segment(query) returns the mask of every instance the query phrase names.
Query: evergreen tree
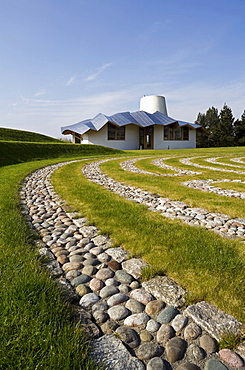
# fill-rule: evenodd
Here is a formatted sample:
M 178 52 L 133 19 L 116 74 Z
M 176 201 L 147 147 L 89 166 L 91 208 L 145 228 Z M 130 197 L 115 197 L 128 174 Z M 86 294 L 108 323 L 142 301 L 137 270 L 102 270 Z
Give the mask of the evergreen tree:
M 245 144 L 245 109 L 242 115 L 240 120 L 236 120 L 234 124 L 235 136 L 235 145 L 242 146 L 244 146 Z
M 219 124 L 219 116 L 218 111 L 216 108 L 212 107 L 207 110 L 205 114 L 199 113 L 197 119 L 194 123 L 201 125 L 206 131 L 206 133 L 197 133 L 197 147 L 207 147 L 218 146 L 217 128 Z
M 226 102 L 219 114 L 220 120 L 218 126 L 216 127 L 217 131 L 216 132 L 217 138 L 219 138 L 219 145 L 217 146 L 225 147 L 234 145 L 234 117 L 231 108 L 227 106 Z
M 209 108 L 206 113 L 206 129 L 208 132 L 208 146 L 211 147 L 220 146 L 218 145 L 219 139 L 218 141 L 219 137 L 218 129 L 220 122 L 218 111 L 218 109 L 214 107 L 210 108 Z
M 205 132 L 197 131 L 196 136 L 196 146 L 199 147 L 208 147 L 208 136 L 207 132 Z M 205 114 L 201 113 L 199 113 L 195 122 L 195 124 L 201 125 L 205 130 L 206 128 Z

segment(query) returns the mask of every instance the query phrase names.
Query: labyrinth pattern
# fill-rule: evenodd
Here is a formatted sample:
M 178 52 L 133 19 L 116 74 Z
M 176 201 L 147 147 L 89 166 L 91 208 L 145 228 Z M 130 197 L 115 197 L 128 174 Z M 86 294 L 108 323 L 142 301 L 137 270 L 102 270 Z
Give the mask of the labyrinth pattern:
M 239 217 L 233 218 L 228 215 L 209 211 L 209 210 L 197 207 L 193 208 L 183 202 L 169 199 L 132 186 L 121 183 L 108 176 L 101 170 L 100 165 L 108 161 L 112 161 L 114 159 L 108 159 L 90 163 L 83 168 L 84 175 L 90 180 L 99 184 L 105 188 L 137 203 L 145 204 L 150 210 L 159 212 L 165 217 L 173 219 L 177 218 L 190 225 L 195 226 L 201 226 L 214 231 L 224 237 L 233 238 L 239 237 L 245 239 L 245 219 Z M 146 171 L 137 167 L 137 161 L 142 160 L 149 159 L 149 157 L 143 157 L 133 159 L 123 160 L 120 165 L 123 170 L 143 175 L 148 175 L 162 177 L 191 176 L 199 175 L 203 173 L 191 170 L 184 170 L 180 168 L 174 167 L 164 162 L 171 157 L 152 159 L 152 163 L 157 167 L 173 172 L 167 173 L 162 173 Z M 213 186 L 213 184 L 222 183 L 245 184 L 245 181 L 238 179 L 220 179 L 214 180 L 210 179 L 204 180 L 193 180 L 182 182 L 181 185 L 195 189 L 199 191 L 209 192 L 221 196 L 243 199 L 245 199 L 245 192 L 236 191 Z M 182 164 L 207 170 L 243 175 L 245 175 L 245 171 L 239 169 L 245 169 L 245 166 L 228 164 L 228 169 L 226 163 L 219 162 L 220 157 L 216 158 L 195 157 L 189 158 L 179 158 L 180 165 Z M 211 162 L 219 166 L 215 167 L 195 163 L 195 159 L 204 159 L 207 163 Z M 232 161 L 242 163 L 242 158 L 232 158 Z M 229 168 L 234 167 L 234 169 Z

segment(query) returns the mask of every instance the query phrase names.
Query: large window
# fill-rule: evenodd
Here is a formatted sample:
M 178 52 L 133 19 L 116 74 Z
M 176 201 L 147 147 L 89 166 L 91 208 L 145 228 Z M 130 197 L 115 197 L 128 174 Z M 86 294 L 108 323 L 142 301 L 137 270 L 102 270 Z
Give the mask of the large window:
M 164 140 L 189 140 L 189 128 L 187 127 L 178 127 L 174 128 L 169 126 L 165 126 L 164 129 Z
M 118 127 L 109 123 L 108 124 L 108 140 L 125 140 L 125 126 L 122 127 Z

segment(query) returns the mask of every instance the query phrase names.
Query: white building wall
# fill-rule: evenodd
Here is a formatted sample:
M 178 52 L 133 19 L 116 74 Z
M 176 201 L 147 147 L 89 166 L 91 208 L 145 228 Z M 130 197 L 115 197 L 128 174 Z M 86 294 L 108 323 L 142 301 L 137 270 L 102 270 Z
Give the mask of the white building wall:
M 82 144 L 91 144 L 100 145 L 116 149 L 125 150 L 130 150 L 139 149 L 139 127 L 135 125 L 131 124 L 125 126 L 125 140 L 108 140 L 108 134 L 107 123 L 102 129 L 97 132 L 95 131 L 90 130 L 88 133 L 83 135 L 83 139 Z
M 164 127 L 156 125 L 154 127 L 154 149 L 181 149 L 196 148 L 196 130 L 194 129 L 189 129 L 189 140 L 179 140 L 181 141 L 173 140 L 164 140 Z

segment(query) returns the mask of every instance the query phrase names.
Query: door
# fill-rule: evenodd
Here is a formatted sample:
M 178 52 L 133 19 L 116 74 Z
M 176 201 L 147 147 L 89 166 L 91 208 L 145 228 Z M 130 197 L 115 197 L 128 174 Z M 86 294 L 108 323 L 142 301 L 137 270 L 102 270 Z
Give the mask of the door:
M 139 130 L 139 148 L 142 149 L 153 149 L 154 143 L 153 141 L 154 137 L 153 138 L 154 132 L 154 127 L 152 124 L 151 126 L 145 127 L 144 128 L 140 127 Z

